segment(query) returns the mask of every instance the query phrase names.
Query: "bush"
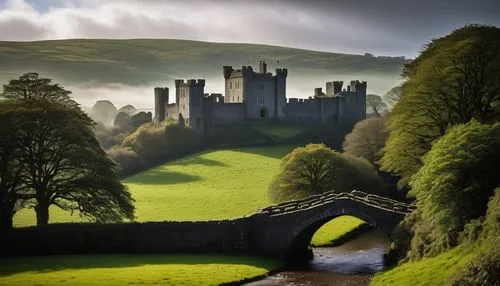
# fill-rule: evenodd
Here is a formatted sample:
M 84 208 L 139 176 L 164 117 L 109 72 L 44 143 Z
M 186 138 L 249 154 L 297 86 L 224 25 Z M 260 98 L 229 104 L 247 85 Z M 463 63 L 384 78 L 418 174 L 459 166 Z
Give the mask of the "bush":
M 425 238 L 424 255 L 436 255 L 458 244 L 460 233 L 471 220 L 477 219 L 486 214 L 488 198 L 492 195 L 492 191 L 500 182 L 498 171 L 500 160 L 500 122 L 492 125 L 481 124 L 474 120 L 466 124 L 458 125 L 452 128 L 432 146 L 431 151 L 424 157 L 424 165 L 412 178 L 410 183 L 412 187 L 410 194 L 414 196 L 426 227 L 424 232 L 415 230 L 415 234 L 420 238 Z M 418 254 L 421 250 L 416 250 Z
M 350 155 L 337 152 L 329 148 L 322 144 L 309 144 L 305 147 L 301 147 L 297 148 L 283 158 L 280 171 L 274 178 L 269 187 L 269 193 L 272 200 L 276 202 L 302 198 L 311 195 L 333 190 L 337 192 L 348 192 L 355 190 L 378 194 L 382 192 L 383 188 L 381 180 L 377 175 L 372 165 L 367 161 Z
M 136 131 L 125 138 L 121 146 L 114 151 L 110 151 L 110 155 L 114 159 L 116 155 L 116 161 L 121 164 L 120 159 L 125 164 L 122 174 L 127 176 L 138 172 L 170 159 L 173 159 L 193 151 L 199 148 L 201 143 L 199 138 L 193 130 L 187 127 L 182 127 L 176 124 L 166 123 L 147 123 L 139 127 Z
M 487 250 L 480 253 L 470 262 L 464 267 L 454 274 L 451 284 L 454 286 L 467 286 L 480 285 L 484 286 L 489 285 L 496 286 L 500 285 L 500 252 L 495 245 Z
M 144 164 L 143 160 L 135 151 L 130 148 L 124 147 L 119 147 L 111 149 L 108 153 L 109 157 L 120 165 L 120 176 L 127 176 L 136 173 L 140 171 L 144 168 Z

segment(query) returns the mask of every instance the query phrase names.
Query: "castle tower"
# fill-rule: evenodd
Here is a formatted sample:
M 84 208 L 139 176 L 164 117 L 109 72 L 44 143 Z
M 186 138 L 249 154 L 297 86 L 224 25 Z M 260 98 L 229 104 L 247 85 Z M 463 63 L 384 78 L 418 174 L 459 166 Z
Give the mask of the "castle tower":
M 334 95 L 341 92 L 342 91 L 343 81 L 333 81 L 333 93 Z
M 265 61 L 261 60 L 260 62 L 259 60 L 259 73 L 262 74 L 266 74 L 267 72 L 267 63 L 266 65 Z
M 167 88 L 156 87 L 154 90 L 155 98 L 155 113 L 154 120 L 157 122 L 163 122 L 168 115 L 167 114 L 167 107 L 169 100 L 169 89 Z
M 176 92 L 176 100 L 179 112 L 178 119 L 179 117 L 179 124 L 183 124 L 195 130 L 201 137 L 204 131 L 203 124 L 204 126 L 203 118 L 204 120 L 203 111 L 203 100 L 205 81 L 204 79 L 190 79 L 185 82 L 182 80 L 175 80 Z
M 284 120 L 286 117 L 286 83 L 287 73 L 288 75 L 287 69 L 276 69 L 275 84 L 276 91 L 275 92 L 275 100 L 276 98 L 275 107 L 275 117 L 279 120 Z

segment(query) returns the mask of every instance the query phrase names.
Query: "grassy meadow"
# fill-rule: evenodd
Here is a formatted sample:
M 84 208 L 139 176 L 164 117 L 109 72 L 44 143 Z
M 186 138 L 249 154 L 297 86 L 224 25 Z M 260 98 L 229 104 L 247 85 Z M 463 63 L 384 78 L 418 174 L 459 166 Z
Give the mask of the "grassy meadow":
M 209 255 L 84 255 L 69 255 L 67 256 L 51 256 L 26 258 L 22 257 L 0 259 L 0 285 L 10 286 L 15 285 L 123 285 L 131 284 L 154 285 L 214 285 L 236 281 L 263 275 L 271 270 L 282 266 L 282 262 L 266 259 L 235 256 Z
M 280 159 L 294 148 L 294 146 L 270 146 L 206 151 L 164 164 L 128 178 L 123 181 L 129 188 L 135 200 L 137 221 L 192 220 L 203 220 L 226 219 L 248 215 L 271 204 L 267 192 L 268 184 L 279 169 Z M 102 255 L 80 256 L 51 256 L 31 258 L 0 259 L 0 285 L 50 285 L 55 283 L 60 285 L 89 284 L 99 281 L 101 285 L 146 284 L 177 285 L 210 285 L 245 279 L 262 275 L 281 266 L 281 262 L 267 259 L 214 255 L 169 255 Z M 318 230 L 312 241 L 313 245 L 324 245 L 361 225 L 362 221 L 353 217 L 343 216 L 331 221 Z M 51 208 L 50 223 L 80 221 L 78 215 Z M 14 222 L 17 227 L 36 224 L 35 216 L 33 210 L 24 210 L 15 215 Z
M 127 178 L 123 182 L 127 185 L 135 200 L 136 212 L 136 220 L 140 222 L 149 221 L 186 221 L 228 219 L 252 214 L 259 209 L 272 204 L 267 193 L 268 185 L 274 175 L 278 172 L 281 158 L 295 148 L 293 145 L 279 146 L 253 147 L 206 151 L 167 163 Z M 362 221 L 352 217 L 340 217 L 319 229 L 314 239 L 314 245 L 320 245 L 327 244 L 333 239 L 358 226 Z M 75 213 L 64 212 L 52 206 L 49 223 L 80 221 L 79 216 Z M 16 214 L 14 220 L 15 226 L 27 226 L 36 224 L 34 211 L 27 209 Z

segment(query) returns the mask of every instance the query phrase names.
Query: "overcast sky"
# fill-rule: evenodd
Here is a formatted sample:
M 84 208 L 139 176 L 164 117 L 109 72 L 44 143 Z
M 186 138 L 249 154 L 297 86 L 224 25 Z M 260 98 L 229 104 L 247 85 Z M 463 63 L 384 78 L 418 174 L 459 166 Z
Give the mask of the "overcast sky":
M 414 57 L 423 44 L 432 38 L 446 34 L 467 23 L 480 23 L 500 26 L 500 1 L 486 0 L 465 1 L 455 0 L 422 0 L 418 1 L 396 0 L 333 0 L 329 1 L 241 0 L 230 1 L 216 0 L 186 0 L 182 1 L 136 0 L 0 0 L 0 40 L 19 41 L 76 38 L 175 38 L 222 42 L 251 42 L 346 53 L 371 53 L 383 55 Z

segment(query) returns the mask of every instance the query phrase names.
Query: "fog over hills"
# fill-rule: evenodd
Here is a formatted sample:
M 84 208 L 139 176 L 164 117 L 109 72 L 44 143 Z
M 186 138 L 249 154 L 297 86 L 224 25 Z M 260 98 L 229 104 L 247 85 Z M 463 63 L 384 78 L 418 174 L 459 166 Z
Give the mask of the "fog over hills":
M 73 92 L 74 98 L 84 106 L 90 106 L 97 100 L 110 100 L 118 107 L 128 104 L 141 108 L 153 108 L 153 86 L 165 86 L 171 89 L 171 100 L 173 100 L 173 79 L 207 78 L 206 92 L 223 93 L 224 80 L 222 74 L 222 66 L 231 65 L 236 68 L 246 65 L 251 65 L 257 70 L 259 60 L 265 60 L 268 64 L 268 70 L 274 72 L 274 68 L 288 68 L 287 97 L 311 97 L 314 87 L 324 87 L 326 81 L 341 80 L 345 82 L 356 79 L 368 81 L 368 93 L 383 94 L 400 81 L 400 73 L 407 60 L 402 57 L 379 57 L 371 55 L 355 55 L 314 51 L 266 45 L 248 44 L 217 43 L 183 40 L 153 39 L 108 40 L 104 39 L 75 39 L 64 40 L 25 42 L 0 42 L 0 83 L 4 84 L 9 80 L 29 71 L 35 71 L 46 77 L 52 78 Z

